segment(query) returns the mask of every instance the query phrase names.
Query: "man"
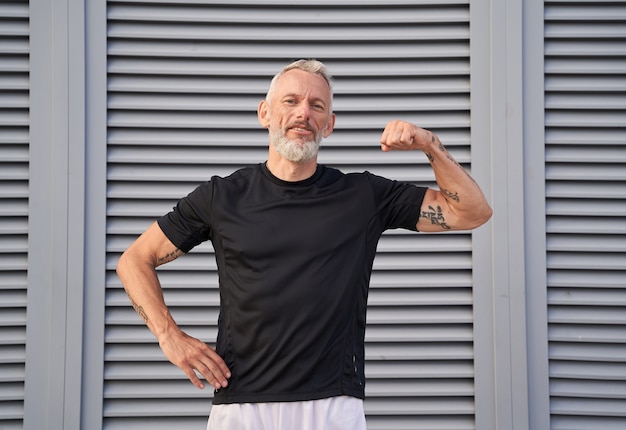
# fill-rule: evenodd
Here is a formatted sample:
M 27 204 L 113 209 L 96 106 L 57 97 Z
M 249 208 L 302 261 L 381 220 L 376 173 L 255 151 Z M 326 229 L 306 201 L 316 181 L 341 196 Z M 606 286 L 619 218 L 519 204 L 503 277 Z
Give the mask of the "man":
M 147 229 L 120 258 L 117 271 L 133 305 L 157 338 L 166 357 L 181 369 L 198 388 L 205 387 L 198 374 L 216 389 L 208 429 L 366 429 L 363 410 L 364 386 L 364 340 L 367 293 L 377 242 L 384 229 L 397 228 L 431 232 L 476 228 L 486 222 L 493 213 L 479 187 L 446 150 L 434 133 L 404 121 L 393 121 L 386 126 L 380 141 L 382 151 L 401 150 L 421 150 L 426 154 L 434 171 L 439 190 L 417 187 L 366 173 L 345 174 L 317 163 L 319 143 L 332 133 L 336 119 L 332 107 L 331 79 L 322 63 L 314 60 L 300 60 L 284 68 L 272 81 L 266 98 L 258 106 L 258 121 L 270 134 L 268 162 L 239 170 L 226 178 L 214 177 L 178 202 L 177 206 Z M 176 259 L 206 239 L 212 241 L 217 261 L 221 299 L 216 350 L 180 330 L 166 307 L 155 268 Z

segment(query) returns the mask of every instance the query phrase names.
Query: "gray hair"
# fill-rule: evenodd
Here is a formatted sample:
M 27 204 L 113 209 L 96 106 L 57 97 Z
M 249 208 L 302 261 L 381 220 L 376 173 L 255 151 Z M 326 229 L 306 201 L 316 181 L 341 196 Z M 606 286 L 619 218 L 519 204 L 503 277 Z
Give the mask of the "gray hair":
M 282 75 L 291 70 L 297 69 L 320 76 L 327 82 L 331 90 L 331 102 L 332 102 L 333 93 L 332 95 L 333 79 L 329 73 L 325 65 L 320 61 L 312 59 L 300 59 L 286 66 L 278 73 L 274 76 L 270 84 L 270 86 L 266 96 L 266 99 L 269 103 L 274 91 L 276 83 Z

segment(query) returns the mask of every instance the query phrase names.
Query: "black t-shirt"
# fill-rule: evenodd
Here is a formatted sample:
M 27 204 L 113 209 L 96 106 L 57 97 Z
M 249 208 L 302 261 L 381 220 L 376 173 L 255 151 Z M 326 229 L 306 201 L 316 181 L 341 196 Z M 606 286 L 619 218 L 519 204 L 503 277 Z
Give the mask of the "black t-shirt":
M 349 174 L 321 165 L 310 179 L 297 182 L 285 182 L 272 175 L 264 164 L 238 170 L 227 178 L 214 177 L 180 200 L 174 210 L 158 220 L 161 229 L 178 248 L 186 252 L 205 240 L 212 240 L 217 262 L 221 300 L 216 349 L 233 373 L 228 386 L 215 393 L 213 404 L 312 400 L 342 395 L 364 398 L 364 343 L 367 297 L 372 266 L 378 241 L 384 230 L 395 228 L 415 230 L 420 208 L 426 189 L 389 180 L 366 172 Z

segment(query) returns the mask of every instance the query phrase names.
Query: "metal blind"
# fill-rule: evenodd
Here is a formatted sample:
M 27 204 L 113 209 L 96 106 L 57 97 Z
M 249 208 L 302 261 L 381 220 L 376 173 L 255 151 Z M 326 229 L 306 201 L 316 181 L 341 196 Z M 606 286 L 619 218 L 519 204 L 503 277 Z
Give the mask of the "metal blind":
M 27 0 L 17 0 L 0 3 L 0 97 L 0 429 L 22 428 L 24 406 L 27 272 L 28 227 L 29 120 L 29 5 Z
M 415 153 L 380 153 L 378 142 L 386 121 L 400 117 L 434 130 L 462 165 L 470 166 L 469 1 L 303 1 L 296 5 L 283 1 L 148 2 L 108 1 L 108 150 L 106 326 L 105 340 L 104 423 L 105 429 L 160 428 L 202 428 L 210 411 L 210 393 L 195 389 L 180 370 L 165 360 L 150 332 L 133 311 L 114 271 L 118 256 L 140 232 L 199 184 L 214 175 L 226 175 L 240 167 L 267 159 L 267 134 L 257 123 L 256 108 L 265 93 L 272 75 L 293 59 L 316 58 L 326 62 L 336 79 L 334 108 L 338 116 L 336 131 L 323 145 L 319 161 L 349 171 L 367 170 L 399 180 L 433 186 L 433 175 L 424 155 Z M 366 413 L 369 429 L 474 429 L 472 265 L 471 234 L 431 235 L 392 231 L 381 239 L 372 277 L 366 339 Z M 210 244 L 203 244 L 187 255 L 159 269 L 167 303 L 181 328 L 211 344 L 215 339 L 219 300 L 216 267 Z
M 546 147 L 547 244 L 551 425 L 552 429 L 626 429 L 626 1 L 546 1 L 545 6 Z

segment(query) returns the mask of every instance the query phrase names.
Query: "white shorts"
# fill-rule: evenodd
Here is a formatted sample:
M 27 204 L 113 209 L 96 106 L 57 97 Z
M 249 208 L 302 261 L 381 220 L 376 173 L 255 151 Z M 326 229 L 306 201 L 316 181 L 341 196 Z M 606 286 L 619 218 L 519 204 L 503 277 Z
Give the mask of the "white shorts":
M 311 401 L 289 402 L 251 403 L 214 405 L 211 410 L 206 430 L 347 430 L 366 430 L 366 424 L 362 400 L 352 397 L 341 396 Z

